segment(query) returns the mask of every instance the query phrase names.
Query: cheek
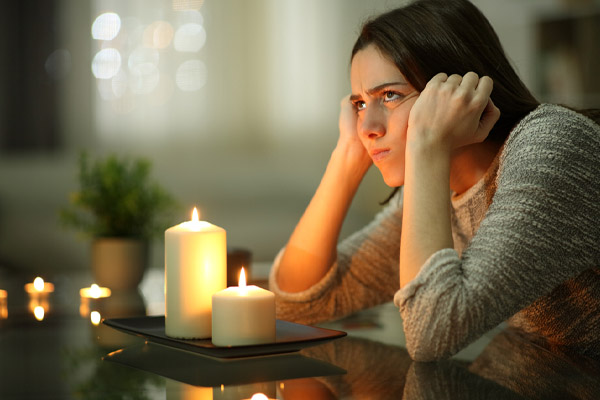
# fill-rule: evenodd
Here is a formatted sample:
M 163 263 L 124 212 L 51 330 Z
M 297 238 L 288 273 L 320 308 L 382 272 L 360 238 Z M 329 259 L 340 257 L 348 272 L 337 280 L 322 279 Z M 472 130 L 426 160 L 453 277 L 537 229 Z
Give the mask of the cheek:
M 388 126 L 394 131 L 395 139 L 401 141 L 403 146 L 405 144 L 407 135 L 409 116 L 413 105 L 416 100 L 416 98 L 408 100 L 395 109 L 392 112 L 388 121 Z

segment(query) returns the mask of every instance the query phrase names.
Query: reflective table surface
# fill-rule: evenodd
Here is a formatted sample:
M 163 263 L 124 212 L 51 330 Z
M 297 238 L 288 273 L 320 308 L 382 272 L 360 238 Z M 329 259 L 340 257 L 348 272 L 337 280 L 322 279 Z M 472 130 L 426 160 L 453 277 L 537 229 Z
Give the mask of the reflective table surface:
M 269 399 L 499 399 L 600 399 L 600 362 L 577 358 L 541 347 L 518 333 L 499 326 L 450 360 L 433 363 L 414 363 L 405 351 L 401 317 L 393 304 L 384 304 L 341 320 L 319 325 L 323 327 L 347 332 L 347 336 L 290 353 L 230 359 L 213 358 L 146 341 L 139 337 L 120 332 L 99 322 L 102 318 L 136 317 L 162 314 L 164 309 L 163 271 L 149 270 L 138 291 L 116 293 L 99 300 L 81 298 L 79 289 L 90 286 L 92 277 L 84 272 L 58 273 L 46 278 L 56 286 L 45 302 L 34 302 L 23 286 L 33 278 L 0 272 L 0 288 L 7 291 L 7 301 L 0 299 L 0 399 L 250 399 L 259 392 Z

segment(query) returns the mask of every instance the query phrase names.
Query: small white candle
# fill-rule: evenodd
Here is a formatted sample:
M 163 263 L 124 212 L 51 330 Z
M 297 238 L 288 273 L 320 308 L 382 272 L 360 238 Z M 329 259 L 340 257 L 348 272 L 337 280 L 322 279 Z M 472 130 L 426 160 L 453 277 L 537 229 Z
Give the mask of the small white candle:
M 276 336 L 275 303 L 275 295 L 271 292 L 253 285 L 246 286 L 244 270 L 242 269 L 238 287 L 230 287 L 213 295 L 212 300 L 213 307 L 212 326 L 212 343 L 217 346 L 234 346 L 249 345 L 275 342 Z
M 27 283 L 25 286 L 25 291 L 30 294 L 37 295 L 47 294 L 54 292 L 54 286 L 52 283 L 46 282 L 40 277 L 36 277 L 32 283 Z
M 207 338 L 211 336 L 211 319 L 212 295 L 226 287 L 226 260 L 227 256 L 226 239 L 226 233 L 224 229 L 204 221 L 200 221 L 195 207 L 191 221 L 184 222 L 165 231 L 165 332 L 167 336 L 186 339 L 201 338 Z
M 80 289 L 80 296 L 83 298 L 87 298 L 98 299 L 108 297 L 111 295 L 111 290 L 105 287 L 101 287 L 96 284 L 92 284 L 89 288 L 84 288 Z

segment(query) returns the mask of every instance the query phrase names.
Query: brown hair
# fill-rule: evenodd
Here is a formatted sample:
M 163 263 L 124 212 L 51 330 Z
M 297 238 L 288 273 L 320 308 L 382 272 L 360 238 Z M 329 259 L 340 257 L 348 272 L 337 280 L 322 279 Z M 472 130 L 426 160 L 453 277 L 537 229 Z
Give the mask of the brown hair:
M 352 51 L 352 58 L 360 50 L 371 44 L 375 45 L 382 53 L 391 59 L 415 89 L 422 91 L 429 80 L 439 72 L 464 75 L 471 70 L 481 76 L 488 75 L 494 82 L 494 88 L 490 98 L 501 111 L 501 116 L 486 140 L 504 142 L 513 126 L 521 119 L 539 105 L 537 101 L 517 75 L 506 56 L 497 35 L 484 15 L 468 0 L 417 0 L 409 5 L 387 12 L 365 23 Z

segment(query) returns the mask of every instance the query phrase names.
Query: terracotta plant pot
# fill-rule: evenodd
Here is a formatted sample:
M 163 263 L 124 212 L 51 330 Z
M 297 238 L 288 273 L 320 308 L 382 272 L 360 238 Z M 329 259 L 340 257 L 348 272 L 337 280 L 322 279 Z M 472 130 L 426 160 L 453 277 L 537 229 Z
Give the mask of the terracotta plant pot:
M 110 288 L 112 290 L 133 290 L 137 288 L 143 278 L 147 266 L 148 256 L 148 244 L 145 240 L 124 238 L 96 238 L 92 244 L 92 270 L 94 277 L 96 283 L 101 286 Z

